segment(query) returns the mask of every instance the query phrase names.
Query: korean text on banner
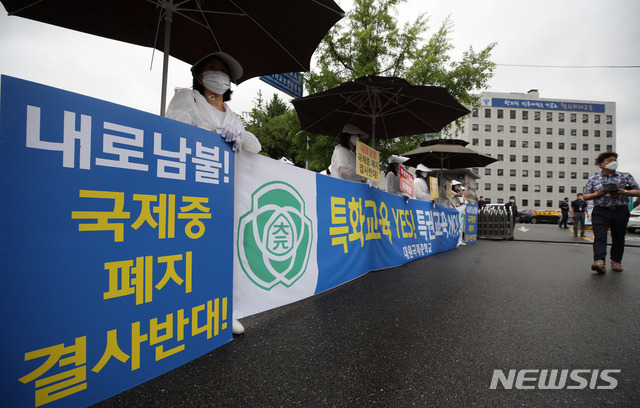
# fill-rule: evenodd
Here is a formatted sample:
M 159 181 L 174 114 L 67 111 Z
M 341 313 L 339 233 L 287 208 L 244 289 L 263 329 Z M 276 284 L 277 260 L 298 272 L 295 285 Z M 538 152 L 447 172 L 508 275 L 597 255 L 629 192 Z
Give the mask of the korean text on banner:
M 400 165 L 399 169 L 400 177 L 400 190 L 405 193 L 412 198 L 414 196 L 413 185 L 413 175 Z
M 98 100 L 3 75 L 0 98 L 0 187 L 5 197 L 0 202 L 0 228 L 6 237 L 0 251 L 6 271 L 2 287 L 2 352 L 0 358 L 2 369 L 1 393 L 7 406 L 89 406 L 177 367 L 231 340 L 232 277 L 232 233 L 234 156 L 219 135 L 164 118 Z
M 379 158 L 379 152 L 366 144 L 358 141 L 356 147 L 357 163 L 357 167 L 356 171 L 358 175 L 374 181 L 379 182 L 380 177 Z

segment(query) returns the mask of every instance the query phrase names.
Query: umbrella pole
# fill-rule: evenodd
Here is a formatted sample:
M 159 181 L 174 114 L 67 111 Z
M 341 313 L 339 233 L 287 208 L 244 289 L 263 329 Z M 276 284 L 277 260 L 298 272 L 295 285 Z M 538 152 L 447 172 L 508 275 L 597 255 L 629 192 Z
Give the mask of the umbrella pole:
M 162 80 L 161 99 L 160 115 L 164 117 L 165 116 L 166 100 L 167 78 L 168 74 L 169 54 L 170 50 L 170 38 L 172 19 L 172 11 L 173 11 L 171 7 L 167 7 L 165 17 L 164 49 L 163 68 Z
M 374 149 L 375 149 L 375 140 L 376 142 L 375 135 L 375 128 L 376 120 L 375 116 L 373 117 L 372 118 L 372 141 L 371 148 Z

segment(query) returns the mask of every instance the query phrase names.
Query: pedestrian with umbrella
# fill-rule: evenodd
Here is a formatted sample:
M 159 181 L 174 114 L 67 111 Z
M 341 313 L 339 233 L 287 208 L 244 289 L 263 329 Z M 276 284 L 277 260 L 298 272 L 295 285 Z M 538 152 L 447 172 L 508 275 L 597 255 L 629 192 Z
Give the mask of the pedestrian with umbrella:
M 226 103 L 231 97 L 230 82 L 242 76 L 243 70 L 240 64 L 231 56 L 222 52 L 216 52 L 206 56 L 192 66 L 193 84 L 193 89 L 178 89 L 167 109 L 166 117 L 218 133 L 232 146 L 233 151 L 242 150 L 254 153 L 258 153 L 261 149 L 260 141 L 251 133 L 245 130 L 243 122 L 230 108 Z

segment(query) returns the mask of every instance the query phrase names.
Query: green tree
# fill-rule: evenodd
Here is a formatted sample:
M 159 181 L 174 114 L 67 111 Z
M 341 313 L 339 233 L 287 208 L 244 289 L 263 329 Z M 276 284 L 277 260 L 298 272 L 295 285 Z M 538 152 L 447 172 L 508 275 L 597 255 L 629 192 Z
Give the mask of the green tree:
M 449 54 L 454 49 L 450 37 L 453 25 L 449 19 L 445 20 L 435 34 L 427 40 L 428 18 L 422 14 L 400 28 L 396 19 L 397 6 L 407 0 L 354 0 L 354 7 L 325 37 L 317 51 L 315 69 L 305 75 L 305 85 L 310 94 L 328 89 L 350 80 L 366 75 L 395 76 L 403 77 L 415 85 L 426 85 L 443 86 L 461 103 L 468 106 L 477 105 L 477 98 L 472 94 L 486 87 L 488 80 L 492 77 L 495 64 L 489 60 L 495 43 L 490 44 L 478 53 L 471 48 L 464 52 L 460 61 L 453 61 Z M 408 151 L 418 146 L 423 138 L 420 134 L 391 140 L 376 141 L 376 149 L 380 150 L 383 163 L 390 154 Z M 323 160 L 310 167 L 315 170 L 326 168 L 330 161 L 330 155 L 322 154 L 328 145 L 335 145 L 335 139 L 313 136 L 308 151 L 300 156 Z

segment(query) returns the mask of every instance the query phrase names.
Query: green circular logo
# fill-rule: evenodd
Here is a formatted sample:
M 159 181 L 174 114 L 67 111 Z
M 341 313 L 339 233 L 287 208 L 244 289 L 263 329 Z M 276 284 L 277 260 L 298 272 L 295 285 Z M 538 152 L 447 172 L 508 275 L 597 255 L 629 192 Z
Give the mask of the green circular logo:
M 239 218 L 237 249 L 239 261 L 244 272 L 253 283 L 268 291 L 280 283 L 289 288 L 305 273 L 311 252 L 313 236 L 312 222 L 305 212 L 305 202 L 297 190 L 287 183 L 278 181 L 263 184 L 252 195 L 250 210 Z

